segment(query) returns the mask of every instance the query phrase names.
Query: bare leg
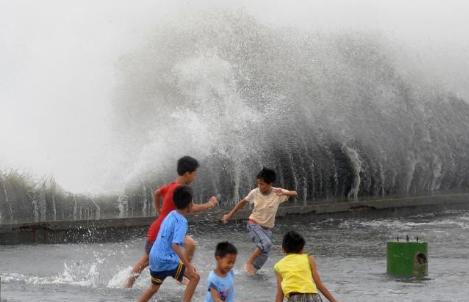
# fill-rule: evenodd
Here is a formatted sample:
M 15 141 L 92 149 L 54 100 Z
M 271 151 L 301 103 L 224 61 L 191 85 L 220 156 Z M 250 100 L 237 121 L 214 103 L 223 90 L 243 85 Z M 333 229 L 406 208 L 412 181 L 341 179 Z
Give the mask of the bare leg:
M 145 255 L 141 257 L 132 269 L 131 273 L 125 284 L 124 288 L 132 288 L 132 286 L 143 270 L 143 269 L 147 267 L 149 263 L 149 259 L 148 255 L 145 254 Z
M 184 242 L 184 246 L 187 258 L 191 262 L 195 252 L 197 242 L 196 244 L 196 242 L 191 236 L 187 235 L 186 234 Z
M 256 249 L 252 252 L 247 261 L 245 265 L 245 271 L 250 275 L 252 275 L 256 274 L 256 270 L 257 271 L 253 264 L 256 258 L 262 254 L 262 252 L 257 246 Z
M 195 272 L 191 273 L 186 272 L 184 275 L 189 281 L 187 285 L 184 293 L 183 302 L 190 302 L 193 296 L 200 279 L 200 275 L 199 274 Z
M 146 289 L 142 295 L 138 300 L 138 302 L 146 302 L 150 300 L 155 293 L 157 293 L 158 290 L 160 286 L 158 285 L 151 284 L 151 286 Z
M 191 263 L 195 252 L 197 242 L 190 236 L 186 234 L 184 242 L 185 251 L 187 258 Z M 189 279 L 184 276 L 182 281 L 181 282 L 177 281 L 182 285 L 186 285 L 186 287 L 189 283 Z

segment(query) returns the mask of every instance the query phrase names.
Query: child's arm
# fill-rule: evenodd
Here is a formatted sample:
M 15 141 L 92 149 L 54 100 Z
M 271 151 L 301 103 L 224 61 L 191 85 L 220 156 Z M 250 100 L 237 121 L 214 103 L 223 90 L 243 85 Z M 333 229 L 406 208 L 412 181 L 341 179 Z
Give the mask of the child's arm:
M 219 292 L 214 288 L 213 289 L 211 286 L 210 291 L 213 301 L 218 302 L 223 302 L 223 301 L 220 296 Z
M 276 272 L 277 285 L 276 294 L 275 302 L 283 302 L 284 298 L 284 294 L 282 289 L 281 287 L 282 277 Z
M 296 191 L 291 191 L 281 188 L 276 188 L 272 190 L 276 193 L 276 194 L 280 196 L 295 197 L 298 195 Z
M 196 212 L 200 212 L 208 210 L 214 208 L 218 203 L 218 199 L 214 196 L 212 196 L 206 203 L 202 204 L 193 204 L 192 209 L 191 211 L 195 213 Z
M 245 199 L 242 199 L 236 204 L 232 210 L 223 216 L 222 221 L 223 223 L 227 223 L 233 216 L 234 215 L 248 203 L 249 202 Z
M 317 287 L 324 296 L 331 302 L 337 302 L 337 301 L 322 282 L 316 267 L 316 263 L 314 258 L 313 256 L 309 256 L 309 260 L 313 277 L 313 279 Z
M 178 244 L 174 243 L 172 244 L 172 248 L 174 251 L 178 256 L 186 268 L 186 269 L 188 272 L 189 273 L 195 273 L 196 271 L 192 264 L 189 262 L 186 256 L 186 254 L 183 247 Z
M 159 215 L 161 209 L 162 203 L 162 198 L 160 189 L 157 189 L 154 193 L 154 204 L 156 212 Z

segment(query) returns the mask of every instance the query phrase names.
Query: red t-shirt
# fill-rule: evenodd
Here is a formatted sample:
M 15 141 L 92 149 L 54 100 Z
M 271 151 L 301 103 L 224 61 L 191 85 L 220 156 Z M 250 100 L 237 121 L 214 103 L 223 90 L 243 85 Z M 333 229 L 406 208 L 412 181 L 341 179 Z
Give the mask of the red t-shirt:
M 160 213 L 158 217 L 152 224 L 148 230 L 147 235 L 147 241 L 155 241 L 159 231 L 161 224 L 167 215 L 172 211 L 176 209 L 173 199 L 173 195 L 174 191 L 180 184 L 174 182 L 165 185 L 159 188 L 163 201 L 162 207 Z M 154 193 L 156 196 L 156 189 Z

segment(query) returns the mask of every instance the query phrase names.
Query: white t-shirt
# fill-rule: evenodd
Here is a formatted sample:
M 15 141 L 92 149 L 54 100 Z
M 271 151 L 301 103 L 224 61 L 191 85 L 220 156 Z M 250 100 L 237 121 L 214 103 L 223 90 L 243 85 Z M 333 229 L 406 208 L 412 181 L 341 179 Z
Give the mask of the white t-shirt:
M 249 194 L 244 198 L 249 202 L 254 205 L 254 209 L 249 217 L 249 219 L 253 220 L 260 225 L 266 228 L 273 228 L 275 223 L 275 218 L 279 205 L 287 200 L 288 200 L 288 196 L 283 195 L 281 196 L 277 195 L 273 190 L 277 188 L 272 188 L 271 192 L 265 195 L 260 192 L 259 188 L 251 190 Z

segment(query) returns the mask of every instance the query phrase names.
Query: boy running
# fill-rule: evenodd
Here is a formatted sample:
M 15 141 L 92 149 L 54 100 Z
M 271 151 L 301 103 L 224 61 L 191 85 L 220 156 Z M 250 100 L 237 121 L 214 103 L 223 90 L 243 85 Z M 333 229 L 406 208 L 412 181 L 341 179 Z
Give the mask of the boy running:
M 155 207 L 158 217 L 152 224 L 148 230 L 144 254 L 133 267 L 131 273 L 125 285 L 126 288 L 131 288 L 136 280 L 144 269 L 148 266 L 149 260 L 148 256 L 154 242 L 158 234 L 161 224 L 168 214 L 175 209 L 175 205 L 173 201 L 173 194 L 175 189 L 182 185 L 189 185 L 194 181 L 197 175 L 197 168 L 200 166 L 197 160 L 189 156 L 184 156 L 177 161 L 177 170 L 178 176 L 176 180 L 157 189 L 154 193 L 154 197 Z M 192 212 L 201 212 L 215 207 L 218 202 L 216 197 L 211 197 L 207 203 L 201 204 L 193 204 Z M 190 262 L 195 251 L 196 242 L 189 236 L 185 236 L 185 251 Z
M 272 183 L 275 181 L 276 177 L 275 171 L 267 168 L 263 168 L 256 177 L 257 188 L 252 190 L 244 199 L 240 200 L 232 210 L 223 216 L 222 220 L 225 224 L 232 218 L 235 213 L 245 206 L 248 202 L 254 205 L 254 209 L 249 217 L 247 227 L 250 238 L 257 246 L 248 259 L 245 265 L 245 269 L 248 274 L 253 275 L 264 265 L 268 258 L 268 255 L 272 246 L 272 229 L 274 226 L 276 213 L 280 204 L 288 200 L 288 198 L 297 196 L 297 192 L 285 190 L 286 189 L 272 187 Z
M 173 198 L 176 209 L 169 213 L 163 222 L 155 244 L 152 247 L 150 253 L 150 264 L 151 286 L 146 289 L 138 301 L 143 302 L 150 300 L 152 296 L 156 293 L 166 277 L 170 276 L 181 282 L 184 275 L 189 280 L 182 301 L 187 302 L 191 301 L 193 295 L 199 281 L 200 277 L 190 262 L 184 250 L 184 242 L 188 227 L 186 216 L 191 213 L 192 203 L 192 189 L 188 186 L 183 185 L 175 189 Z

